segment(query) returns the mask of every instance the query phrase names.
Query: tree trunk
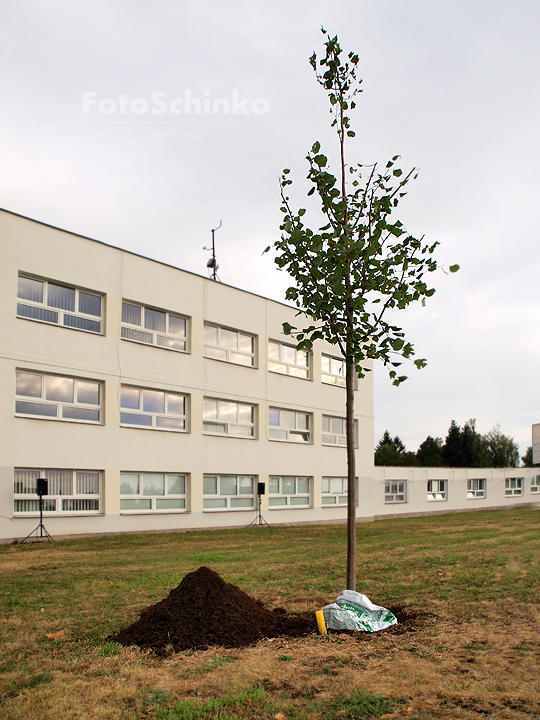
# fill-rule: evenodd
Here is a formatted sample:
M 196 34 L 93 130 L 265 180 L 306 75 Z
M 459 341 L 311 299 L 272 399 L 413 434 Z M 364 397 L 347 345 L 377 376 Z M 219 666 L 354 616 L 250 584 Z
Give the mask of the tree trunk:
M 348 487 L 347 520 L 347 589 L 356 591 L 356 492 L 355 459 L 354 414 L 354 395 L 355 373 L 354 364 L 347 362 L 346 367 L 346 423 L 347 445 Z

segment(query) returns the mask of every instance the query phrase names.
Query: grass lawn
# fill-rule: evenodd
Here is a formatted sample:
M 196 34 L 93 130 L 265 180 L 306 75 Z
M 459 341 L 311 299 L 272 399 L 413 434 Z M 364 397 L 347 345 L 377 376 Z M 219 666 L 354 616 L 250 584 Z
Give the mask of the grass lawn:
M 163 657 L 107 642 L 106 637 L 136 620 L 143 608 L 164 598 L 187 573 L 205 565 L 271 607 L 285 607 L 288 612 L 313 611 L 332 601 L 345 586 L 346 527 L 334 525 L 166 534 L 123 535 L 43 544 L 0 546 L 0 607 L 2 630 L 0 643 L 0 718 L 8 720 L 62 720 L 82 718 L 189 720 L 197 718 L 329 720 L 335 718 L 412 718 L 417 720 L 475 718 L 511 719 L 540 718 L 540 511 L 523 508 L 502 511 L 383 521 L 358 526 L 358 589 L 374 602 L 418 618 L 414 623 L 378 633 L 263 640 L 253 647 L 235 650 L 216 647 L 203 651 L 188 651 Z

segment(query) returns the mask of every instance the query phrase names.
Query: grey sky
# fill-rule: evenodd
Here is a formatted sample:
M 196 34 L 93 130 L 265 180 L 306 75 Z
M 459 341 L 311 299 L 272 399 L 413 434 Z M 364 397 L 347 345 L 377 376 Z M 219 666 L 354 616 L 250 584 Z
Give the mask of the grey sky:
M 205 275 L 210 230 L 224 220 L 216 236 L 222 281 L 281 300 L 288 280 L 261 251 L 276 238 L 280 220 L 278 178 L 282 167 L 291 167 L 296 204 L 305 205 L 305 155 L 314 140 L 320 140 L 331 161 L 336 156 L 324 92 L 316 84 L 308 60 L 312 51 L 322 52 L 321 24 L 340 37 L 343 47 L 359 52 L 364 91 L 353 119 L 357 137 L 350 151 L 352 160 L 371 164 L 401 153 L 403 169 L 416 166 L 420 171 L 400 214 L 411 233 L 442 242 L 436 256 L 441 264 L 460 263 L 462 270 L 454 277 L 436 273 L 437 293 L 424 308 L 416 308 L 399 317 L 421 357 L 427 357 L 429 367 L 419 372 L 411 366 L 407 383 L 393 389 L 383 368 L 376 370 L 375 441 L 386 428 L 413 449 L 430 434 L 444 437 L 452 418 L 461 424 L 473 416 L 481 433 L 497 424 L 519 442 L 522 454 L 530 443 L 530 425 L 540 420 L 539 383 L 540 354 L 538 280 L 540 273 L 539 213 L 540 42 L 540 6 L 537 0 L 438 0 L 335 0 L 192 2 L 153 1 L 4 0 L 0 20 L 0 92 L 0 206 L 17 212 Z M 197 100 L 229 99 L 230 112 L 207 113 L 174 114 L 167 104 L 188 94 Z M 103 115 L 97 104 L 108 97 L 117 103 L 117 112 Z M 168 112 L 153 114 L 152 94 L 160 92 Z M 137 115 L 128 105 L 137 98 L 148 101 L 148 112 Z M 129 103 L 122 115 L 117 102 L 123 94 Z M 84 92 L 96 102 L 83 112 Z

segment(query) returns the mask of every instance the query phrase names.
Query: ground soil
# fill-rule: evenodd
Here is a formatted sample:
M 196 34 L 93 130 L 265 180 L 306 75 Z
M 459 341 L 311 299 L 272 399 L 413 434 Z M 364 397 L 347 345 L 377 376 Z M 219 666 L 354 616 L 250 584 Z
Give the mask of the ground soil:
M 190 649 L 205 650 L 210 646 L 220 646 L 228 648 L 248 647 L 263 638 L 287 637 L 298 637 L 316 632 L 317 627 L 313 613 L 297 615 L 287 613 L 283 608 L 267 609 L 262 602 L 251 597 L 236 586 L 225 582 L 217 573 L 204 566 L 185 576 L 179 585 L 171 591 L 165 599 L 145 609 L 137 621 L 109 639 L 126 646 L 135 645 L 145 649 L 151 649 L 160 654 L 172 649 L 177 652 Z

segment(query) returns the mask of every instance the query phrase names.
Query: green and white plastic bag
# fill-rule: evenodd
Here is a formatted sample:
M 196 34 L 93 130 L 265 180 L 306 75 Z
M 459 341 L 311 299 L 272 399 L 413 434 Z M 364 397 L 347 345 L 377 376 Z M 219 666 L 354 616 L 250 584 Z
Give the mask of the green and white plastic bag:
M 364 595 L 345 589 L 338 598 L 336 603 L 330 604 L 322 608 L 327 629 L 342 629 L 372 632 L 380 630 L 397 623 L 397 619 L 392 612 L 383 607 L 374 604 Z

